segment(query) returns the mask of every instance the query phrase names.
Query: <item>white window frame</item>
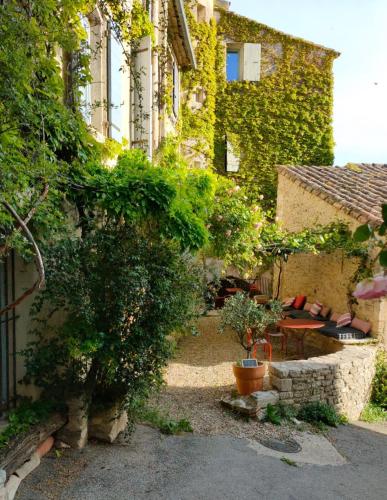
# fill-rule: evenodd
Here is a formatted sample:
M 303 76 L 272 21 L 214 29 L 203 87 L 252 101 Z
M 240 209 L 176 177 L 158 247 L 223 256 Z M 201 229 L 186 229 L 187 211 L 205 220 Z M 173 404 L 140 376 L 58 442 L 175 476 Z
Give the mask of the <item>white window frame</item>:
M 227 80 L 230 81 L 250 81 L 252 82 L 260 80 L 261 70 L 261 44 L 253 43 L 243 43 L 231 42 L 227 43 L 226 54 L 229 52 L 237 52 L 239 55 L 239 59 L 238 80 Z M 226 65 L 226 78 L 227 76 L 227 63 Z

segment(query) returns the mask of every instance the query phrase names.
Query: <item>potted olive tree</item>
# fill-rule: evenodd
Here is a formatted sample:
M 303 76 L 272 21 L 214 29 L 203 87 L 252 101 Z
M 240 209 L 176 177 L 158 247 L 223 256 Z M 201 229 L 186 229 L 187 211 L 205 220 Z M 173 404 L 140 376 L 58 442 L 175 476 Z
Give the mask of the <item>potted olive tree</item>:
M 245 294 L 238 293 L 226 300 L 225 305 L 221 311 L 221 319 L 219 330 L 221 333 L 228 326 L 236 333 L 237 340 L 246 351 L 249 360 L 259 341 L 264 338 L 264 334 L 267 327 L 276 323 L 281 317 L 282 307 L 279 301 L 274 300 L 270 301 L 265 305 L 258 305 Z M 238 363 L 233 364 L 233 371 L 236 378 L 237 387 L 240 394 L 247 395 L 262 389 L 263 385 L 263 378 L 265 374 L 265 365 L 261 362 L 257 362 L 257 366 L 245 367 Z

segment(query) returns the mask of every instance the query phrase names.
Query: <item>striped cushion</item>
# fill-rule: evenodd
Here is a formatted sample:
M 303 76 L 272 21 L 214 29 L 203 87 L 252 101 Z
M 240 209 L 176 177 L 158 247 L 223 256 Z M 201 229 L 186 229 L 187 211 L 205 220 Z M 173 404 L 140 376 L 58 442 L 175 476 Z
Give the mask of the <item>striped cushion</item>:
M 306 302 L 303 308 L 304 311 L 310 312 L 311 309 L 313 305 L 312 303 Z
M 319 315 L 320 311 L 321 311 L 323 306 L 320 302 L 316 301 L 311 307 L 310 311 L 311 316 L 315 317 Z
M 350 313 L 343 313 L 337 320 L 337 322 L 336 327 L 338 328 L 346 326 L 350 324 L 352 319 Z

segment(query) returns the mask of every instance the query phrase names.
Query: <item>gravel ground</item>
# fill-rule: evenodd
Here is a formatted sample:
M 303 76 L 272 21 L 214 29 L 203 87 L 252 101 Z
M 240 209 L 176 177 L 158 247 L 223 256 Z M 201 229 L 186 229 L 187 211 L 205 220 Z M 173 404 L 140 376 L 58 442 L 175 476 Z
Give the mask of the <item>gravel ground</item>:
M 285 425 L 277 426 L 252 420 L 248 421 L 235 415 L 220 405 L 219 401 L 224 396 L 235 390 L 235 381 L 232 371 L 232 363 L 244 357 L 244 351 L 235 340 L 231 331 L 221 334 L 217 333 L 218 317 L 202 317 L 199 323 L 199 329 L 201 333 L 198 337 L 189 336 L 180 340 L 176 357 L 170 364 L 165 374 L 166 388 L 151 400 L 149 406 L 155 408 L 175 419 L 187 418 L 196 433 L 207 435 L 231 435 L 235 437 L 246 438 L 258 440 L 268 436 L 286 440 L 296 428 L 292 425 Z M 280 352 L 280 347 L 276 344 L 273 348 L 273 361 L 284 359 Z M 288 358 L 294 358 L 295 354 L 294 347 L 290 343 Z M 315 356 L 317 352 L 306 352 L 307 356 Z M 262 352 L 259 352 L 259 359 L 263 360 Z

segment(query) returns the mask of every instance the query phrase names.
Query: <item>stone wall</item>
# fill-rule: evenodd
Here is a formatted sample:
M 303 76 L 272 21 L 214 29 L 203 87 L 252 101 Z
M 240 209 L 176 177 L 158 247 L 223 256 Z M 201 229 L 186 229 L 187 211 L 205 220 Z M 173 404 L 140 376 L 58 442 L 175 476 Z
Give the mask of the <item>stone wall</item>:
M 290 256 L 287 263 L 283 263 L 280 291 L 280 297 L 294 296 L 298 294 L 305 294 L 309 303 L 317 300 L 330 307 L 336 312 L 343 313 L 348 311 L 347 296 L 352 277 L 358 266 L 358 259 L 346 257 L 343 252 L 338 250 L 333 253 L 316 255 L 308 254 L 301 254 Z M 350 229 L 354 230 L 360 223 L 357 219 L 347 214 L 337 206 L 333 205 L 304 188 L 299 182 L 290 179 L 279 173 L 277 215 L 285 230 L 296 232 L 319 224 L 325 225 L 335 221 L 342 221 L 348 224 Z M 353 308 L 353 312 L 361 319 L 371 322 L 372 326 L 372 336 L 382 341 L 383 345 L 387 348 L 387 299 L 365 301 L 361 300 Z M 279 272 L 277 266 L 274 271 L 274 290 L 277 289 L 278 278 Z
M 306 402 L 315 401 L 322 401 L 333 405 L 339 413 L 346 415 L 351 420 L 357 420 L 369 399 L 372 381 L 375 370 L 375 358 L 377 350 L 375 346 L 368 345 L 364 346 L 353 346 L 349 345 L 344 347 L 339 351 L 323 356 L 302 360 L 272 363 L 269 368 L 270 380 L 273 387 L 279 391 L 279 398 L 282 403 L 298 405 Z

